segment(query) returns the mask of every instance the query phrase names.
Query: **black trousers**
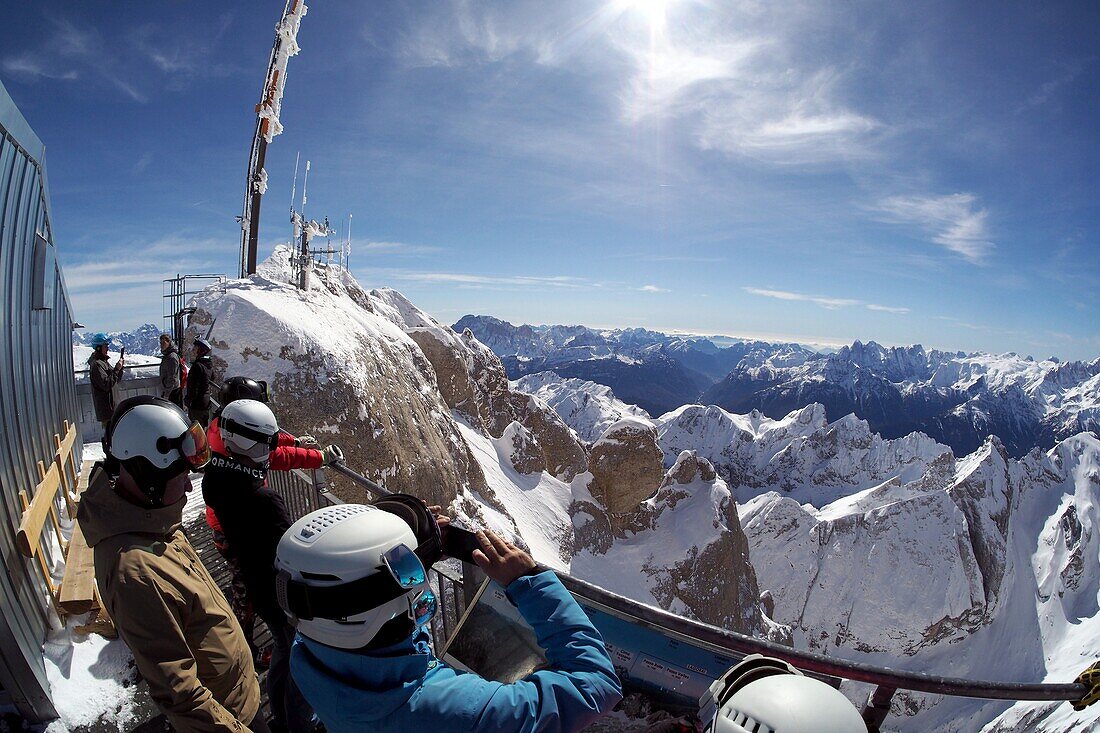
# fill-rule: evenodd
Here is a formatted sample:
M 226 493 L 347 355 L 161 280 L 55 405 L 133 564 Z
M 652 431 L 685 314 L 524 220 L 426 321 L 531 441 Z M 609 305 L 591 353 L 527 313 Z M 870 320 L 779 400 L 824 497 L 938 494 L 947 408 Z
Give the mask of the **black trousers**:
M 272 652 L 270 665 L 267 672 L 266 685 L 270 707 L 274 721 L 290 733 L 309 733 L 312 729 L 311 723 L 313 712 L 294 682 L 290 673 L 290 653 L 295 633 L 281 609 L 272 607 L 256 608 L 256 613 L 264 620 L 270 631 L 272 639 Z

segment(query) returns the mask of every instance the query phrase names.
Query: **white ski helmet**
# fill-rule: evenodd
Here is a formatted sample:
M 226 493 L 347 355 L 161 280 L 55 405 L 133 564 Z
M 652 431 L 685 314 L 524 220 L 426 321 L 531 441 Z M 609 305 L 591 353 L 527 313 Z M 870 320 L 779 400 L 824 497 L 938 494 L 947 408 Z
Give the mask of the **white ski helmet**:
M 268 462 L 270 452 L 276 447 L 279 428 L 275 416 L 270 408 L 262 402 L 249 399 L 235 400 L 225 407 L 218 419 L 220 433 L 224 444 L 228 451 L 234 455 L 246 457 L 259 465 Z
M 435 612 L 436 599 L 429 586 L 425 566 L 416 553 L 418 539 L 408 523 L 393 513 L 369 505 L 343 504 L 317 510 L 301 518 L 288 529 L 279 542 L 276 560 L 278 602 L 299 632 L 310 639 L 336 648 L 359 649 L 371 643 L 386 624 L 396 618 L 409 619 L 410 629 L 427 623 Z
M 120 462 L 134 482 L 138 490 L 154 505 L 161 505 L 168 482 L 204 465 L 209 461 L 210 453 L 205 433 L 200 425 L 189 420 L 180 408 L 167 400 L 146 395 L 126 399 L 117 406 L 108 424 L 105 445 L 109 454 Z
M 819 680 L 805 676 L 791 665 L 781 660 L 754 654 L 747 657 L 714 682 L 700 700 L 700 717 L 704 733 L 753 733 L 757 731 L 769 731 L 773 733 L 866 733 L 868 727 L 852 703 L 838 690 Z

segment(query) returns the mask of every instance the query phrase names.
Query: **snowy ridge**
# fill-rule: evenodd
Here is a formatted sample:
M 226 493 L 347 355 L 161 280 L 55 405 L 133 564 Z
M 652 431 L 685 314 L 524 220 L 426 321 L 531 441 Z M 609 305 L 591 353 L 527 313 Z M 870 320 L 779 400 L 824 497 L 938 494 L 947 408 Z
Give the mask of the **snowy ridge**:
M 625 416 L 632 416 L 649 419 L 648 413 L 636 406 L 625 403 L 617 398 L 609 387 L 578 379 L 563 379 L 553 372 L 542 372 L 526 376 L 510 384 L 515 390 L 532 394 L 546 402 L 586 442 L 594 442 L 614 423 Z

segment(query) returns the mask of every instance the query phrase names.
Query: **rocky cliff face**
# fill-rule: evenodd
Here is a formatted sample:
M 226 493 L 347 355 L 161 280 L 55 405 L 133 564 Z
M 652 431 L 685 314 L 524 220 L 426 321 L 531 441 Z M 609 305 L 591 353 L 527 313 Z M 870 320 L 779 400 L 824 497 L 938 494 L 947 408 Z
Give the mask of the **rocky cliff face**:
M 572 506 L 579 550 L 569 566 L 573 573 L 609 589 L 724 628 L 751 634 L 765 634 L 778 640 L 789 638 L 789 631 L 771 622 L 761 611 L 756 576 L 749 558 L 749 544 L 739 522 L 735 503 L 727 487 L 707 461 L 689 451 L 684 453 L 667 473 L 659 474 L 659 488 L 649 497 L 628 507 L 630 493 L 615 494 L 620 513 L 609 512 L 599 499 L 579 500 Z M 637 426 L 628 425 L 607 431 L 617 441 L 614 464 L 633 475 L 649 477 L 650 459 L 637 458 L 637 466 L 630 466 L 631 457 L 651 453 L 650 436 Z M 574 484 L 589 478 L 583 474 Z M 589 487 L 598 483 L 593 475 Z
M 373 290 L 370 295 L 380 313 L 402 328 L 418 345 L 436 372 L 441 394 L 447 405 L 492 437 L 499 438 L 512 423 L 517 421 L 529 431 L 542 450 L 542 463 L 552 475 L 567 482 L 585 469 L 587 459 L 583 445 L 555 412 L 542 401 L 511 389 L 499 358 L 468 331 L 458 334 L 419 309 L 393 289 Z

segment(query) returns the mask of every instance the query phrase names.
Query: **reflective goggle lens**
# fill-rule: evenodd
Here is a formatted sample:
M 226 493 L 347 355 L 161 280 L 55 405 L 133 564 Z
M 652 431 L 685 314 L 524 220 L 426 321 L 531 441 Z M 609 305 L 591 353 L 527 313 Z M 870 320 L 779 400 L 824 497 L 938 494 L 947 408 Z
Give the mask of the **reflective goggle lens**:
M 411 605 L 411 611 L 414 622 L 417 627 L 427 624 L 435 614 L 437 609 L 437 600 L 435 594 L 429 590 L 424 590 Z
M 192 467 L 199 468 L 205 466 L 211 458 L 211 453 L 206 434 L 199 422 L 193 422 L 186 432 L 181 436 L 180 451 Z
M 383 560 L 392 575 L 402 588 L 410 589 L 426 582 L 426 572 L 419 558 L 403 544 L 399 544 L 383 555 Z

